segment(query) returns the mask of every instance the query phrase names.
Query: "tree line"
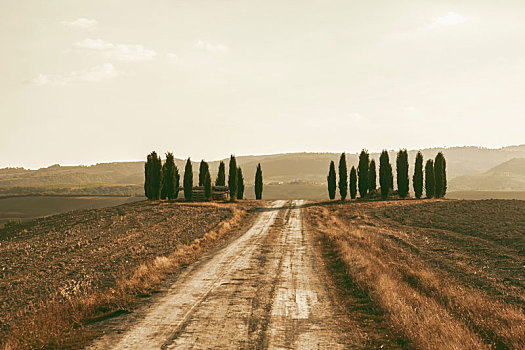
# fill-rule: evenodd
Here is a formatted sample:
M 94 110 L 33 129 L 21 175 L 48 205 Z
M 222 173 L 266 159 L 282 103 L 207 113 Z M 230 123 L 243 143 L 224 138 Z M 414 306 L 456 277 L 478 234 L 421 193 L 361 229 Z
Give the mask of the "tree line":
M 184 170 L 182 188 L 180 188 L 180 174 L 175 162 L 174 155 L 170 152 L 166 153 L 166 159 L 163 164 L 159 155 L 154 151 L 147 155 L 145 166 L 145 178 L 144 187 L 145 195 L 148 199 L 153 200 L 165 199 L 172 200 L 178 198 L 178 193 L 181 189 L 184 194 L 184 199 L 188 201 L 192 201 L 194 188 L 193 183 L 193 166 L 190 158 L 187 159 Z M 231 155 L 229 162 L 228 183 L 227 185 L 231 201 L 243 199 L 245 187 L 243 173 L 241 167 L 237 167 L 237 162 L 235 156 Z M 204 196 L 206 200 L 212 200 L 213 187 L 210 172 L 209 165 L 205 160 L 201 160 L 199 168 L 198 181 L 198 186 L 204 188 Z M 263 185 L 263 177 L 261 165 L 259 163 L 256 170 L 255 179 L 255 196 L 257 200 L 262 199 Z M 225 165 L 223 161 L 220 161 L 214 187 L 226 187 L 226 180 Z
M 371 197 L 377 194 L 377 180 L 375 159 L 370 159 L 368 151 L 363 149 L 360 154 L 357 169 L 352 165 L 349 177 L 346 161 L 346 153 L 341 153 L 338 169 L 339 181 L 336 180 L 335 162 L 331 161 L 327 178 L 328 186 L 328 193 L 331 200 L 335 199 L 337 188 L 339 188 L 339 194 L 342 200 L 346 199 L 349 191 L 351 199 L 355 199 L 358 191 L 361 198 Z M 415 198 L 422 198 L 424 188 L 426 198 L 441 198 L 445 196 L 447 188 L 446 167 L 446 161 L 442 152 L 438 153 L 434 159 L 428 159 L 423 172 L 423 154 L 419 151 L 416 156 L 412 181 Z M 379 159 L 379 193 L 382 199 L 386 199 L 389 195 L 394 194 L 393 170 L 387 150 L 382 150 Z M 409 170 L 408 153 L 406 149 L 402 149 L 397 153 L 396 162 L 397 195 L 401 198 L 406 198 L 409 193 Z

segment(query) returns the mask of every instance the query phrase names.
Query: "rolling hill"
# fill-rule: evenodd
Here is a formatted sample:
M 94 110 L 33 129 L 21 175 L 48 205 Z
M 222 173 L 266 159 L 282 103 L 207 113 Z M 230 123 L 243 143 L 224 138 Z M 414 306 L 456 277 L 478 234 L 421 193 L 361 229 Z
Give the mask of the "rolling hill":
M 101 163 L 89 166 L 66 166 L 54 165 L 36 170 L 29 170 L 21 168 L 10 168 L 0 169 L 0 194 L 5 195 L 30 194 L 123 195 L 142 195 L 144 161 L 128 162 Z M 471 147 L 433 148 L 421 150 L 425 159 L 432 158 L 440 151 L 444 152 L 447 160 L 447 170 L 450 190 L 469 190 L 473 189 L 494 190 L 515 190 L 525 189 L 525 183 L 522 163 L 525 158 L 525 144 L 494 149 Z M 242 167 L 247 185 L 252 185 L 256 167 L 259 161 L 263 168 L 265 184 L 269 185 L 267 194 L 272 198 L 291 195 L 313 199 L 319 197 L 323 191 L 320 186 L 326 182 L 326 174 L 330 161 L 338 161 L 339 153 L 290 153 L 284 154 L 249 156 L 241 156 L 237 157 L 238 165 Z M 358 165 L 358 154 L 347 153 L 349 167 Z M 214 179 L 219 161 L 210 161 L 210 169 Z M 181 173 L 184 168 L 185 160 L 177 159 L 176 163 Z M 412 165 L 417 150 L 409 150 L 409 161 Z M 396 150 L 389 151 L 391 162 L 395 164 Z M 198 162 L 194 162 L 194 176 L 198 175 Z M 371 157 L 378 160 L 380 154 L 372 152 Z M 251 196 L 249 188 L 246 195 Z

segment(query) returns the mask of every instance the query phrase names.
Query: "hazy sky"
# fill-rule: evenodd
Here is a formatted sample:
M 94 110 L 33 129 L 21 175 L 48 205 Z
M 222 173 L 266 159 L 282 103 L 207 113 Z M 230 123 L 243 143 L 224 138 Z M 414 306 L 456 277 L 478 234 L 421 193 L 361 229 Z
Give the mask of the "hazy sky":
M 383 148 L 476 145 L 492 147 L 525 143 L 525 1 L 465 0 L 444 1 L 404 0 L 299 0 L 260 1 L 244 0 L 146 0 L 0 0 L 0 167 L 11 166 L 40 167 L 56 163 L 74 164 L 143 159 L 150 150 L 173 151 L 177 157 L 217 159 L 234 152 L 239 155 L 304 151 L 338 151 L 356 152 L 365 147 L 374 152 Z

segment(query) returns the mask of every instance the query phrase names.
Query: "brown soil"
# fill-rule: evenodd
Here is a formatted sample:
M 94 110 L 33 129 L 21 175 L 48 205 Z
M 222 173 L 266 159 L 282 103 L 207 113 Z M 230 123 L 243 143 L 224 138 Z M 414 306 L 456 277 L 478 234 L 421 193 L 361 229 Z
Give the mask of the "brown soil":
M 179 247 L 201 237 L 220 223 L 233 215 L 229 204 L 198 204 L 138 202 L 111 208 L 79 211 L 49 217 L 25 223 L 18 227 L 0 231 L 0 326 L 5 331 L 8 323 L 13 322 L 41 301 L 53 297 L 58 299 L 81 293 L 87 290 L 93 290 L 115 285 L 116 281 L 130 273 L 143 263 L 173 252 Z

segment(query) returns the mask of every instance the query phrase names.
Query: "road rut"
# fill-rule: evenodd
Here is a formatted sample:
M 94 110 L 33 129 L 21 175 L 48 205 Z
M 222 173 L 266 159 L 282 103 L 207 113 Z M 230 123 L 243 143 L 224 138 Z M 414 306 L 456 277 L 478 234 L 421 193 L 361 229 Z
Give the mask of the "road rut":
M 144 317 L 138 319 L 119 332 L 110 332 L 91 345 L 91 349 L 315 349 L 342 349 L 347 348 L 339 320 L 342 316 L 337 314 L 321 278 L 316 272 L 316 257 L 313 251 L 313 242 L 303 224 L 301 201 L 276 201 L 268 208 L 262 210 L 252 227 L 245 233 L 206 261 L 182 274 L 163 297 L 149 307 Z

